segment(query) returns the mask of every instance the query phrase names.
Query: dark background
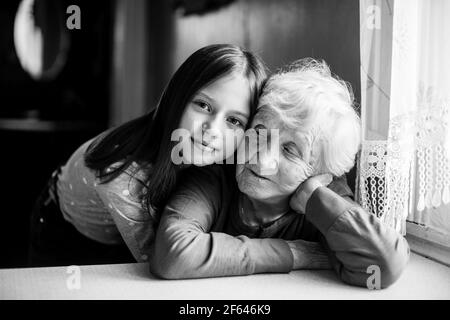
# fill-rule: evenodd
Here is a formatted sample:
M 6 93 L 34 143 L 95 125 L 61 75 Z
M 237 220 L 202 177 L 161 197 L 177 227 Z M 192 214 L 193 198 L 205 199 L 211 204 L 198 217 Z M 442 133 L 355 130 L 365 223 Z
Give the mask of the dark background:
M 35 81 L 21 67 L 14 48 L 13 30 L 15 14 L 20 1 L 0 1 L 0 139 L 2 151 L 0 158 L 1 177 L 0 240 L 0 267 L 11 267 L 24 266 L 28 240 L 28 222 L 33 202 L 54 169 L 67 158 L 79 144 L 107 128 L 109 108 L 111 44 L 112 6 L 110 1 L 61 1 L 64 8 L 71 4 L 78 4 L 83 10 L 82 29 L 68 32 L 71 42 L 66 64 L 57 77 L 51 81 Z M 65 11 L 60 13 L 65 16 Z
M 25 266 L 28 240 L 28 222 L 33 202 L 56 166 L 64 161 L 83 142 L 107 128 L 124 122 L 142 114 L 155 106 L 161 92 L 175 70 L 192 52 L 205 45 L 213 43 L 233 43 L 258 53 L 272 70 L 292 61 L 304 57 L 323 59 L 330 64 L 332 71 L 352 84 L 357 102 L 360 102 L 359 49 L 359 0 L 237 0 L 233 1 L 201 0 L 132 0 L 60 1 L 63 8 L 76 3 L 81 9 L 81 30 L 68 30 L 71 44 L 66 64 L 55 79 L 48 81 L 34 81 L 21 67 L 14 48 L 13 35 L 14 19 L 20 0 L 0 1 L 0 141 L 2 149 L 0 159 L 1 176 L 0 211 L 0 268 Z M 354 188 L 354 169 L 349 175 L 349 184 Z M 68 16 L 63 9 L 61 14 L 65 20 Z

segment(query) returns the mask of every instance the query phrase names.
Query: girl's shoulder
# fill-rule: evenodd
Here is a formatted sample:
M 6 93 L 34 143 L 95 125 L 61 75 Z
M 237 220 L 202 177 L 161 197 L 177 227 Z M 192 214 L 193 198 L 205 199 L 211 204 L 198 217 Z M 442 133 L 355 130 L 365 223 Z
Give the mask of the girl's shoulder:
M 119 174 L 114 179 L 107 181 L 103 181 L 100 177 L 96 190 L 97 192 L 104 201 L 110 203 L 125 216 L 136 221 L 143 221 L 149 219 L 148 212 L 155 212 L 154 208 L 148 206 L 147 195 L 148 189 L 147 184 L 150 168 L 147 166 L 142 166 L 137 163 L 133 162 L 126 168 L 121 170 Z M 114 170 L 122 167 L 125 161 L 119 161 L 109 166 L 106 170 Z
M 87 189 L 82 187 L 86 185 L 95 185 L 95 175 L 93 171 L 86 167 L 84 160 L 84 155 L 86 150 L 90 144 L 94 140 L 92 139 L 87 141 L 80 146 L 75 151 L 69 158 L 65 164 L 61 166 L 61 171 L 59 175 L 59 182 L 66 182 L 71 191 L 77 185 L 76 181 L 80 180 L 84 183 L 79 184 L 80 188 L 75 188 L 82 190 Z M 91 183 L 87 183 L 89 179 Z
M 107 195 L 124 195 L 133 202 L 140 202 L 142 198 L 146 193 L 148 177 L 152 166 L 148 163 L 143 163 L 131 162 L 127 168 L 122 168 L 125 163 L 125 159 L 120 161 L 115 162 L 105 168 L 104 173 L 108 174 L 116 170 L 120 170 L 118 175 L 112 179 L 108 179 L 108 175 L 101 174 L 97 171 L 86 166 L 84 159 L 89 146 L 105 133 L 105 132 L 83 143 L 71 156 L 64 167 L 67 176 L 71 177 L 82 176 L 88 181 L 88 185 L 92 184 L 98 192 L 102 192 Z

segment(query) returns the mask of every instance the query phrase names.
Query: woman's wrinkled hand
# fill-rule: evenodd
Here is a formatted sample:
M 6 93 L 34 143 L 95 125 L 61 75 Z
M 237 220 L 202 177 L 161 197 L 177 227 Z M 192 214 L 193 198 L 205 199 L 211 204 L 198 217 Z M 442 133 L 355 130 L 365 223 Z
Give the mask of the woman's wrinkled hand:
M 328 174 L 322 174 L 310 177 L 302 183 L 299 186 L 295 192 L 292 196 L 290 200 L 290 208 L 299 213 L 305 213 L 306 206 L 308 201 L 313 193 L 316 189 L 323 186 L 327 186 L 331 183 L 333 179 L 333 175 L 326 173 Z

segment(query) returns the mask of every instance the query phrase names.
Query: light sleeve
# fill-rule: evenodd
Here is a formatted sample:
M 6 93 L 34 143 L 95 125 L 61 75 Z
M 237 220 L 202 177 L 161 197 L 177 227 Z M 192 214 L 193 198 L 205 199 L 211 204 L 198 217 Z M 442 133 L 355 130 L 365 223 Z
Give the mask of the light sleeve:
M 173 193 L 162 215 L 155 240 L 155 255 L 150 264 L 151 272 L 163 278 L 170 279 L 214 277 L 222 276 L 245 275 L 256 273 L 275 272 L 289 272 L 293 265 L 293 256 L 286 241 L 279 239 L 251 239 L 245 236 L 233 236 L 219 232 L 212 232 L 212 227 L 216 221 L 223 201 L 228 201 L 224 187 L 224 178 L 215 171 L 204 169 L 197 169 L 189 175 L 179 189 Z
M 128 172 L 124 172 L 115 179 L 107 183 L 97 185 L 96 190 L 98 195 L 111 215 L 124 241 L 137 262 L 147 262 L 150 258 L 152 254 L 152 246 L 154 241 L 155 233 L 154 220 L 148 211 L 143 205 L 142 201 L 138 196 L 145 190 L 145 186 L 138 181 L 135 176 Z

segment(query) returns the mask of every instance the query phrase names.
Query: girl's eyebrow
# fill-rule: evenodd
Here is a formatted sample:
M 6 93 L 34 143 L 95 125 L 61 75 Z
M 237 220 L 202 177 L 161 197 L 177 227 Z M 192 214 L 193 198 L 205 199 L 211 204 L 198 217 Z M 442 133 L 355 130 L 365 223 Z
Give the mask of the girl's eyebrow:
M 205 93 L 204 92 L 200 92 L 196 95 L 199 96 L 201 96 L 214 103 L 215 104 L 217 104 L 217 102 L 216 100 Z M 249 114 L 245 112 L 242 112 L 238 110 L 233 110 L 230 112 L 232 112 L 241 116 L 245 118 L 249 118 Z
M 216 100 L 213 98 L 202 92 L 198 92 L 197 96 L 198 94 L 198 96 L 202 96 L 207 99 L 215 103 L 216 103 Z
M 239 111 L 235 110 L 237 111 L 233 111 L 233 113 L 240 115 L 245 118 L 249 118 L 249 114 L 247 113 L 246 113 Z

